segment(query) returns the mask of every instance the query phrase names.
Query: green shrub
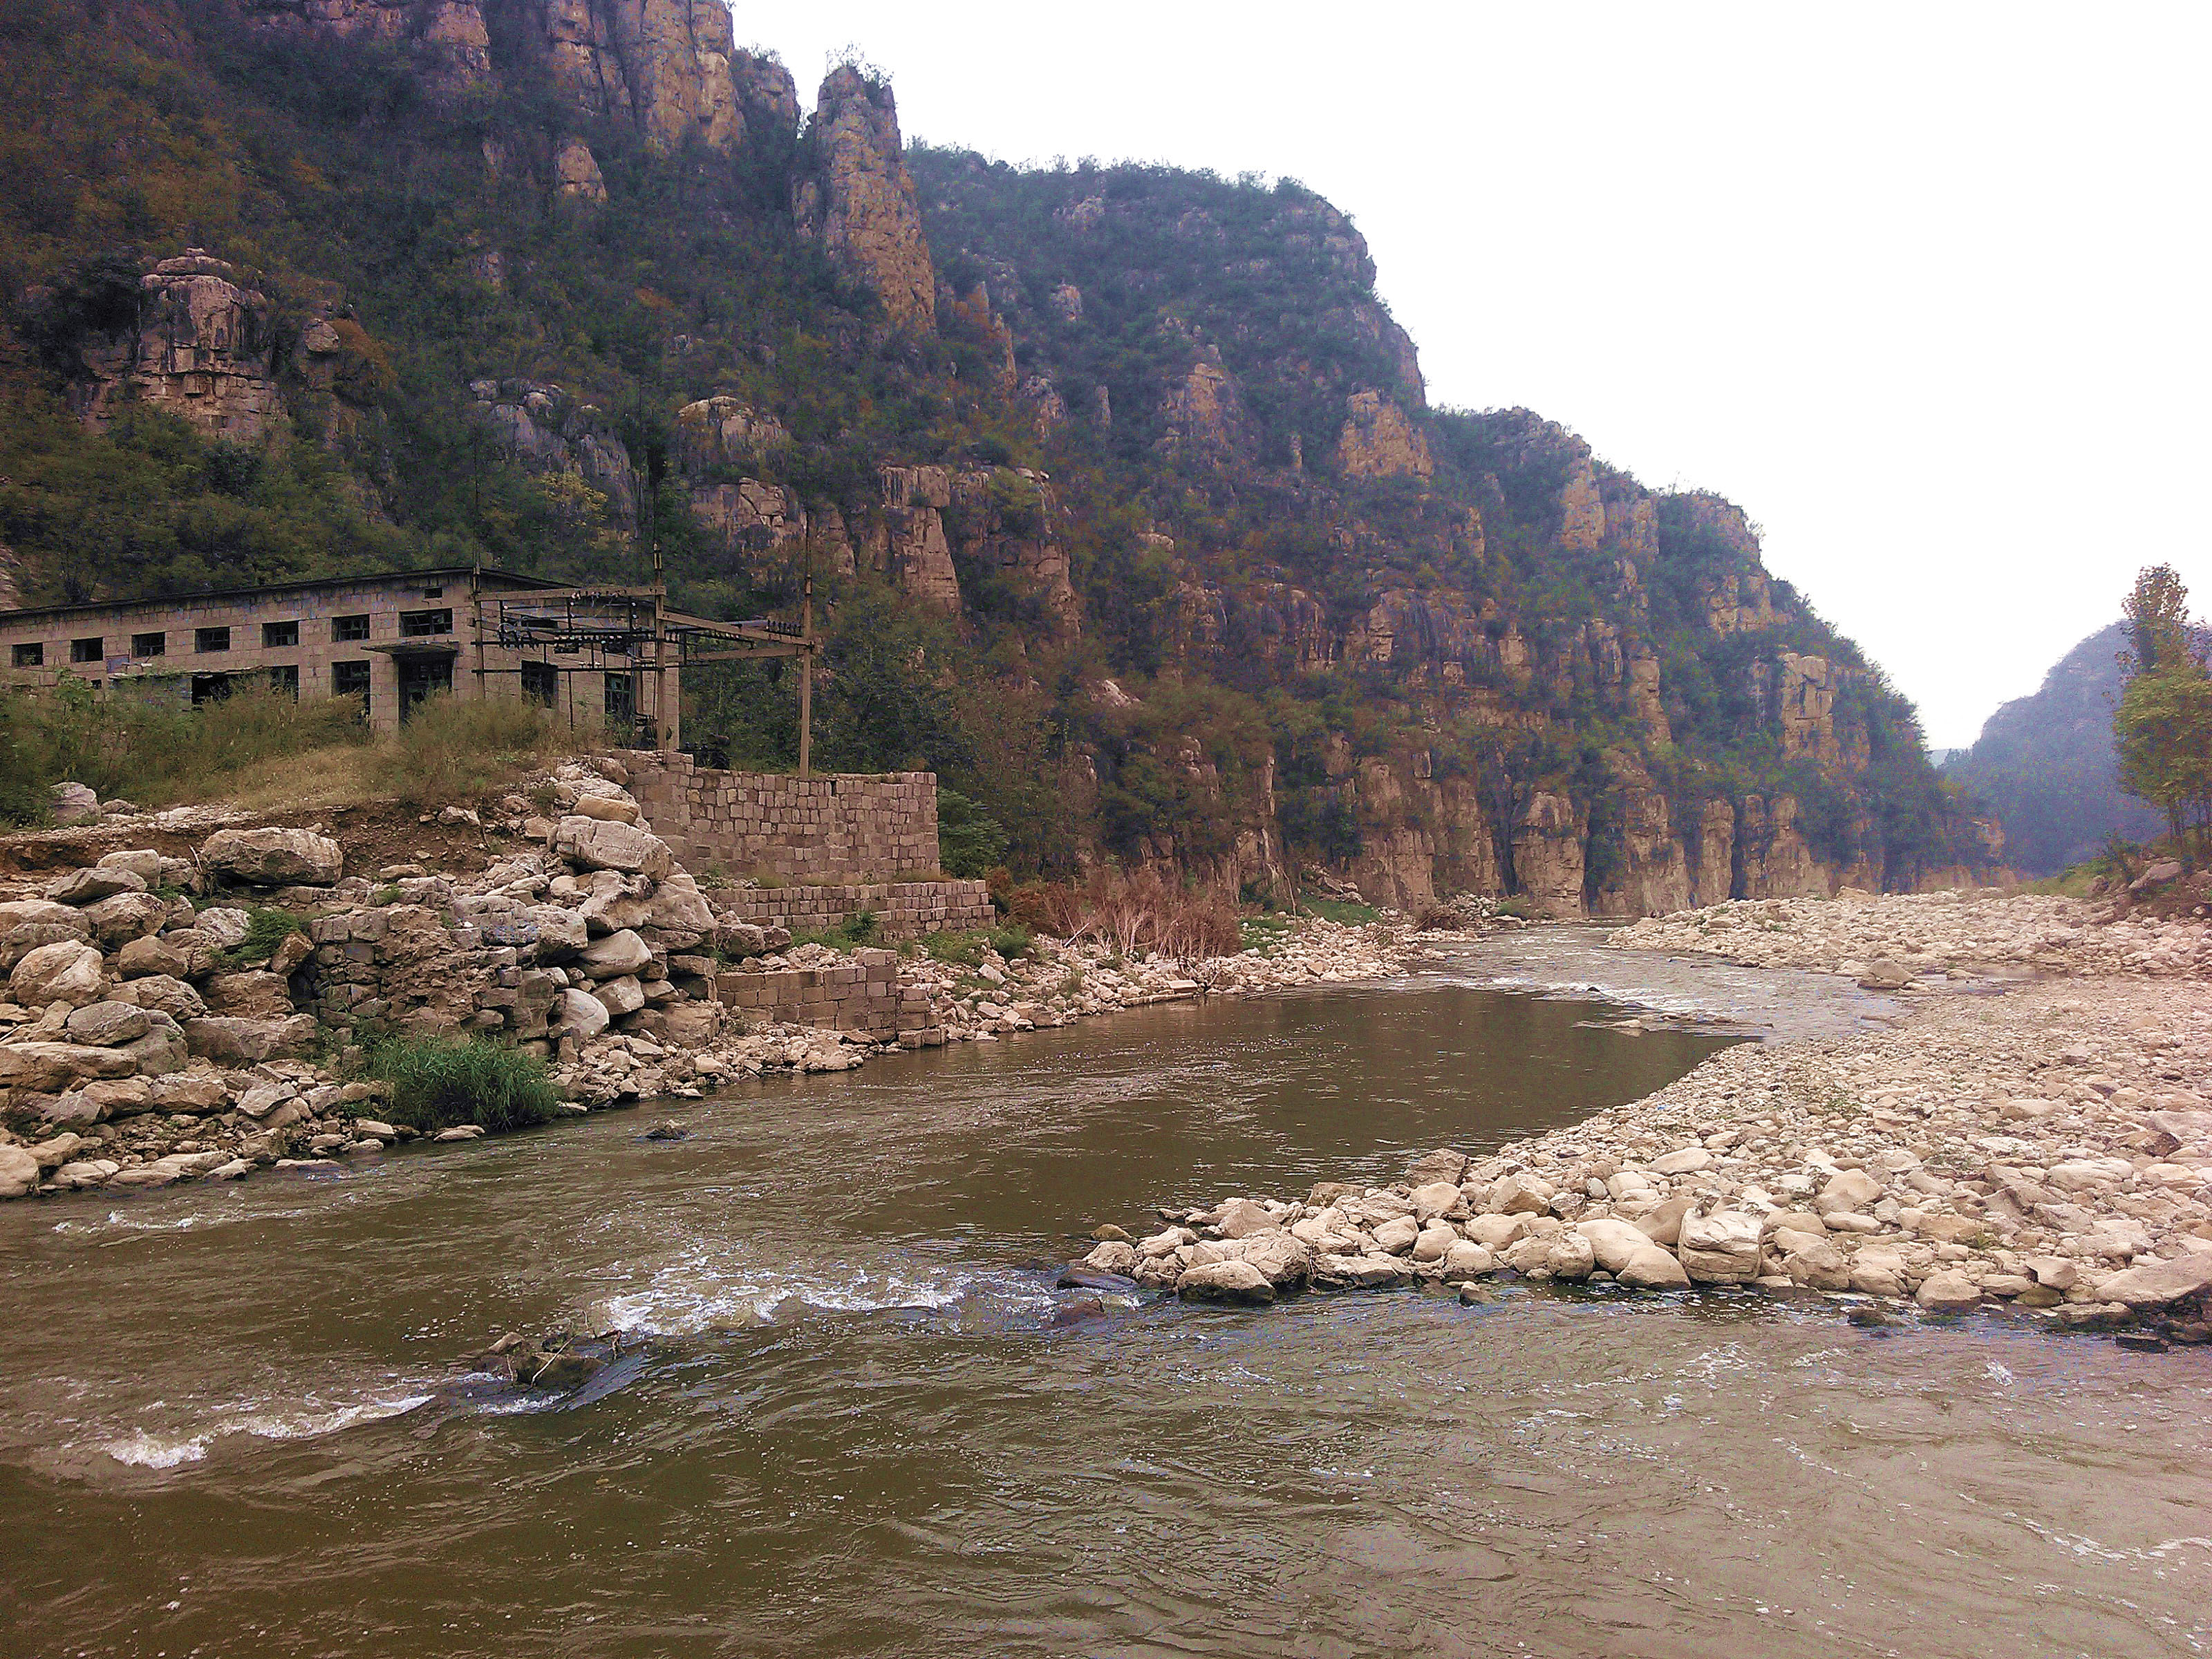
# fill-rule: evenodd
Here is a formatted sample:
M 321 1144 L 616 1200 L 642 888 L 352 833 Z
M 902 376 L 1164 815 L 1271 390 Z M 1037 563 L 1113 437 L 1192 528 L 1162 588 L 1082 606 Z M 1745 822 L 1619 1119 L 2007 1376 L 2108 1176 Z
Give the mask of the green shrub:
M 438 1037 L 393 1037 L 378 1043 L 368 1055 L 367 1074 L 390 1085 L 391 1095 L 385 1110 L 391 1121 L 426 1132 L 471 1123 L 496 1133 L 541 1124 L 553 1116 L 558 1103 L 542 1059 L 478 1040 Z
M 987 938 L 981 930 L 957 931 L 945 930 L 922 936 L 921 947 L 933 960 L 953 965 L 972 968 L 981 964 Z
M 1378 919 L 1380 913 L 1376 907 L 1304 894 L 1300 896 L 1300 908 L 1308 914 L 1323 920 L 1340 924 L 1356 925 L 1368 923 Z
M 85 783 L 104 798 L 121 796 L 146 807 L 207 797 L 228 780 L 258 763 L 338 745 L 367 744 L 371 739 L 355 699 L 298 699 L 274 688 L 250 685 L 196 708 L 179 703 L 157 687 L 118 685 L 103 697 L 83 681 L 66 678 L 46 693 L 0 693 L 0 820 L 30 823 L 44 818 L 53 785 L 68 779 Z
M 1034 948 L 1034 938 L 1027 927 L 1018 923 L 987 930 L 985 937 L 991 949 L 1010 961 L 1030 955 Z
M 1009 840 L 1004 829 L 969 797 L 941 785 L 938 794 L 939 860 L 946 874 L 962 878 L 980 878 L 1004 860 Z

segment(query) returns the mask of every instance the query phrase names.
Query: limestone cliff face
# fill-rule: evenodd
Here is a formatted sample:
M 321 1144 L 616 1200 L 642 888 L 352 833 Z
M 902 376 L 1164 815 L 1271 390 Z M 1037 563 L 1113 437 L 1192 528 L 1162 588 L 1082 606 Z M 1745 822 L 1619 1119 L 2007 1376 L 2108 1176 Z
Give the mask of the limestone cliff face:
M 517 80 L 525 70 L 542 70 L 566 93 L 580 115 L 621 121 L 635 128 L 654 150 L 669 154 L 693 143 L 726 156 L 747 142 L 795 130 L 799 109 L 791 78 L 780 64 L 734 49 L 731 14 L 720 0 L 235 0 L 248 20 L 286 33 L 405 47 L 413 54 L 434 88 L 448 93 Z M 573 171 L 561 181 L 565 194 L 589 194 L 575 188 Z
M 933 332 L 936 278 L 912 179 L 907 172 L 891 90 L 848 64 L 835 70 L 823 82 L 807 138 L 807 169 L 794 187 L 794 210 L 803 234 L 817 236 L 839 268 L 876 295 L 893 328 L 920 335 Z
M 539 26 L 548 65 L 585 112 L 632 122 L 656 149 L 671 152 L 692 139 L 725 155 L 733 150 L 744 137 L 744 121 L 731 68 L 734 52 L 730 12 L 719 0 L 540 0 Z
M 1347 404 L 1347 416 L 1339 439 L 1337 454 L 1338 466 L 1346 477 L 1363 478 L 1407 476 L 1430 477 L 1435 470 L 1426 438 L 1402 411 L 1377 391 L 1367 390 L 1354 393 Z
M 489 36 L 479 0 L 240 0 L 240 9 L 249 20 L 273 29 L 350 41 L 356 40 L 412 48 L 424 63 L 433 84 L 454 90 L 483 82 L 492 74 Z
M 599 409 L 580 403 L 559 388 L 526 380 L 474 381 L 469 388 L 480 417 L 501 448 L 524 471 L 545 477 L 573 477 L 602 499 L 599 506 L 578 501 L 574 510 L 596 512 L 609 528 L 624 535 L 636 534 L 642 483 L 632 459 L 610 419 Z
M 198 249 L 161 262 L 141 280 L 135 328 L 86 354 L 90 379 L 82 393 L 81 410 L 89 421 L 102 424 L 126 400 L 149 404 L 180 416 L 207 436 L 238 442 L 260 442 L 281 415 L 272 311 L 266 296 L 233 280 L 238 275 L 230 264 Z

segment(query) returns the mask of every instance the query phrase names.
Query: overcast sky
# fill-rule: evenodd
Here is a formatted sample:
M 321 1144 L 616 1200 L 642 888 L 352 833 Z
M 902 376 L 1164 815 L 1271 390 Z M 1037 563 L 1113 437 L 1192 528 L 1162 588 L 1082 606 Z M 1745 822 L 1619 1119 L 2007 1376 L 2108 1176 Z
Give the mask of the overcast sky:
M 2030 692 L 2064 650 L 2112 617 L 2140 564 L 2171 561 L 2212 610 L 2212 513 L 2203 469 L 2212 430 L 2206 204 L 2212 200 L 2212 7 L 1886 4 L 1302 4 L 921 5 L 855 0 L 801 8 L 736 2 L 737 39 L 779 50 L 810 106 L 828 54 L 851 41 L 891 76 L 907 137 L 967 145 L 1009 161 L 1128 158 L 1301 179 L 1353 216 L 1375 252 L 1382 295 L 1418 343 L 1433 402 L 1478 408 L 1524 404 L 1583 434 L 1601 457 L 1653 485 L 1711 488 L 1740 501 L 1765 532 L 1766 557 L 1918 702 L 1933 744 L 1966 744 L 1999 702 Z

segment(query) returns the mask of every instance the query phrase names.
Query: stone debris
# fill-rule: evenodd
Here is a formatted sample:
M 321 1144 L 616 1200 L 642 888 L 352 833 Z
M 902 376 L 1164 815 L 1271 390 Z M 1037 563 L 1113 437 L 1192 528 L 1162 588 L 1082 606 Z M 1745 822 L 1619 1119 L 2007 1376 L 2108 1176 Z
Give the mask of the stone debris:
M 2212 1341 L 2212 992 L 2203 921 L 2100 920 L 2063 899 L 1933 895 L 1875 901 L 1737 902 L 1637 924 L 1616 936 L 1625 948 L 1697 950 L 1743 962 L 1860 975 L 1869 960 L 1896 960 L 1930 987 L 2010 965 L 2047 975 L 2001 994 L 1932 996 L 1915 1001 L 1899 1027 L 1794 1045 L 1735 1045 L 1652 1096 L 1475 1159 L 1449 1149 L 1427 1154 L 1394 1187 L 1323 1182 L 1298 1199 L 1236 1196 L 1207 1210 L 1163 1212 L 1168 1229 L 1133 1241 L 1105 1234 L 1079 1266 L 1177 1293 L 1194 1273 L 1193 1300 L 1261 1300 L 1293 1291 L 1461 1284 L 1495 1273 L 1650 1289 L 1739 1286 L 1907 1301 L 1929 1316 L 2008 1308 L 2066 1328 L 2149 1322 L 2159 1341 Z M 1228 1261 L 1251 1263 L 1272 1294 L 1231 1294 L 1250 1278 L 1218 1271 Z

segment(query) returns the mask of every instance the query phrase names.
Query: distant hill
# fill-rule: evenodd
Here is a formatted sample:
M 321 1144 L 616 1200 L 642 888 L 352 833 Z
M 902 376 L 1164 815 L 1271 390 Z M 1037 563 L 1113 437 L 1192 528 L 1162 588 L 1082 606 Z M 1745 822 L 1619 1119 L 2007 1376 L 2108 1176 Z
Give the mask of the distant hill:
M 2111 720 L 2123 683 L 2118 659 L 2127 642 L 2123 625 L 2116 622 L 2081 641 L 2050 671 L 2038 693 L 2006 703 L 1988 720 L 1975 746 L 1944 760 L 1943 775 L 1982 796 L 2004 826 L 2009 857 L 2024 872 L 2049 875 L 2094 854 L 2110 832 L 2140 840 L 2160 833 L 2165 826 L 2159 814 L 2122 792 L 2118 785 Z

